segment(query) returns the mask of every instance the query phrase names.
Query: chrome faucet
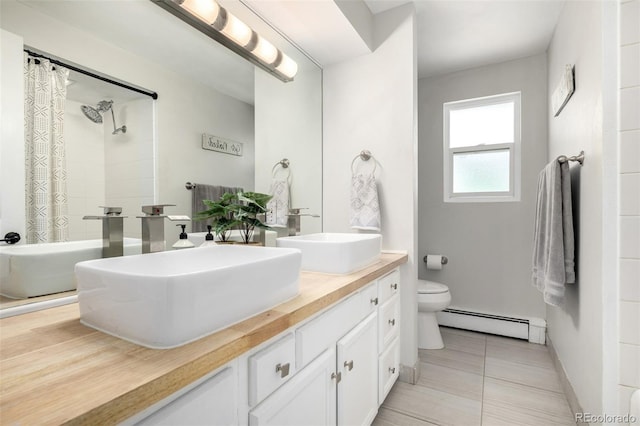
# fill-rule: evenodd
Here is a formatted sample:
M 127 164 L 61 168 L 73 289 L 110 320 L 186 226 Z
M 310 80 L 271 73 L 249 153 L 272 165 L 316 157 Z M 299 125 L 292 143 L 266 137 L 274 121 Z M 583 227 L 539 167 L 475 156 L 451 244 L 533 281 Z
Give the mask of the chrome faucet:
M 165 250 L 164 225 L 164 220 L 167 216 L 163 214 L 164 212 L 164 207 L 171 206 L 176 206 L 173 204 L 161 204 L 157 205 L 152 205 L 142 206 L 142 211 L 146 216 L 136 216 L 142 220 L 142 254 L 147 253 L 160 252 Z
M 123 254 L 123 220 L 126 216 L 121 216 L 122 211 L 122 207 L 114 207 L 98 206 L 104 209 L 104 216 L 95 216 L 89 215 L 83 217 L 83 220 L 102 220 L 102 257 L 104 258 L 122 256 Z
M 317 217 L 321 216 L 317 214 L 301 213 L 301 210 L 305 210 L 308 208 L 290 208 L 289 211 L 287 223 L 288 232 L 288 236 L 294 236 L 301 231 L 301 216 Z

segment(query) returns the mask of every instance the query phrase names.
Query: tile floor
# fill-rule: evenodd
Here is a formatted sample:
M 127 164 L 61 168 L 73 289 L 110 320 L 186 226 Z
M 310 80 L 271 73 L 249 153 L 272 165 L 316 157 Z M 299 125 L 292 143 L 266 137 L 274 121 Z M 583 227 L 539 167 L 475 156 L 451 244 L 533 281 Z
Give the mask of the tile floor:
M 415 385 L 397 382 L 380 409 L 372 426 L 464 425 L 503 426 L 530 425 L 542 426 L 551 425 L 576 425 L 549 353 L 547 347 L 520 340 L 442 327 L 442 334 L 446 348 L 439 350 L 420 350 L 421 374 L 419 382 Z

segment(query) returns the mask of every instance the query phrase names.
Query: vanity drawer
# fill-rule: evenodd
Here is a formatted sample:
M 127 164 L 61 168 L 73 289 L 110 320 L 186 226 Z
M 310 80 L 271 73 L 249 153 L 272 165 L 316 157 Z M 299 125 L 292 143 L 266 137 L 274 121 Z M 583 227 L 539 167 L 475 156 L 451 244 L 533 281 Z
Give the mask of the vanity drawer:
M 378 351 L 382 352 L 399 333 L 400 307 L 399 296 L 394 296 L 380 307 L 378 319 L 379 320 L 378 327 L 379 336 L 378 339 Z
M 377 282 L 373 282 L 364 288 L 359 292 L 361 300 L 362 310 L 363 313 L 362 318 L 364 318 L 377 309 L 379 305 L 378 291 L 378 287 Z
M 379 373 L 378 405 L 381 405 L 399 376 L 399 366 L 400 351 L 399 338 L 398 336 L 380 356 L 378 365 Z
M 290 333 L 272 344 L 249 357 L 249 405 L 252 406 L 257 404 L 295 374 L 296 370 L 295 359 L 295 338 L 293 333 Z
M 378 280 L 378 294 L 380 306 L 388 300 L 398 293 L 399 289 L 400 275 L 398 268 L 390 273 L 384 276 Z
M 296 330 L 296 354 L 297 368 L 300 369 L 319 355 L 325 350 L 335 345 L 335 342 L 343 336 L 357 324 L 362 319 L 362 301 L 359 292 L 351 296 Z

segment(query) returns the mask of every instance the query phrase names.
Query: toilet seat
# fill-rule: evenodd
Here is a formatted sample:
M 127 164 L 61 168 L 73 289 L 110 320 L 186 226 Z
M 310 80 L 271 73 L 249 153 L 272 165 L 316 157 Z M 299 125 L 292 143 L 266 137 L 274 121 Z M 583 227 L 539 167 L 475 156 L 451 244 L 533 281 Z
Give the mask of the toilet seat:
M 438 294 L 445 293 L 449 291 L 449 289 L 446 285 L 439 283 L 428 281 L 423 281 L 418 283 L 418 294 Z

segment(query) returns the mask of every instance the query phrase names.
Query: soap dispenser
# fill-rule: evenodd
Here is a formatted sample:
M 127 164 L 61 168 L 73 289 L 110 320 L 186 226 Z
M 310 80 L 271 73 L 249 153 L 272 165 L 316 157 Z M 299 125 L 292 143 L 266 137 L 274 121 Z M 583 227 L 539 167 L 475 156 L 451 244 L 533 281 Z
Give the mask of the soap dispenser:
M 207 225 L 208 232 L 205 237 L 205 241 L 200 245 L 200 247 L 204 247 L 217 245 L 214 240 L 214 235 L 211 233 L 212 227 L 211 225 Z
M 194 244 L 190 241 L 188 240 L 188 236 L 186 232 L 185 231 L 186 225 L 184 224 L 179 224 L 175 226 L 179 226 L 182 227 L 182 231 L 180 234 L 179 239 L 173 246 L 174 249 L 181 249 L 190 248 L 194 247 Z

